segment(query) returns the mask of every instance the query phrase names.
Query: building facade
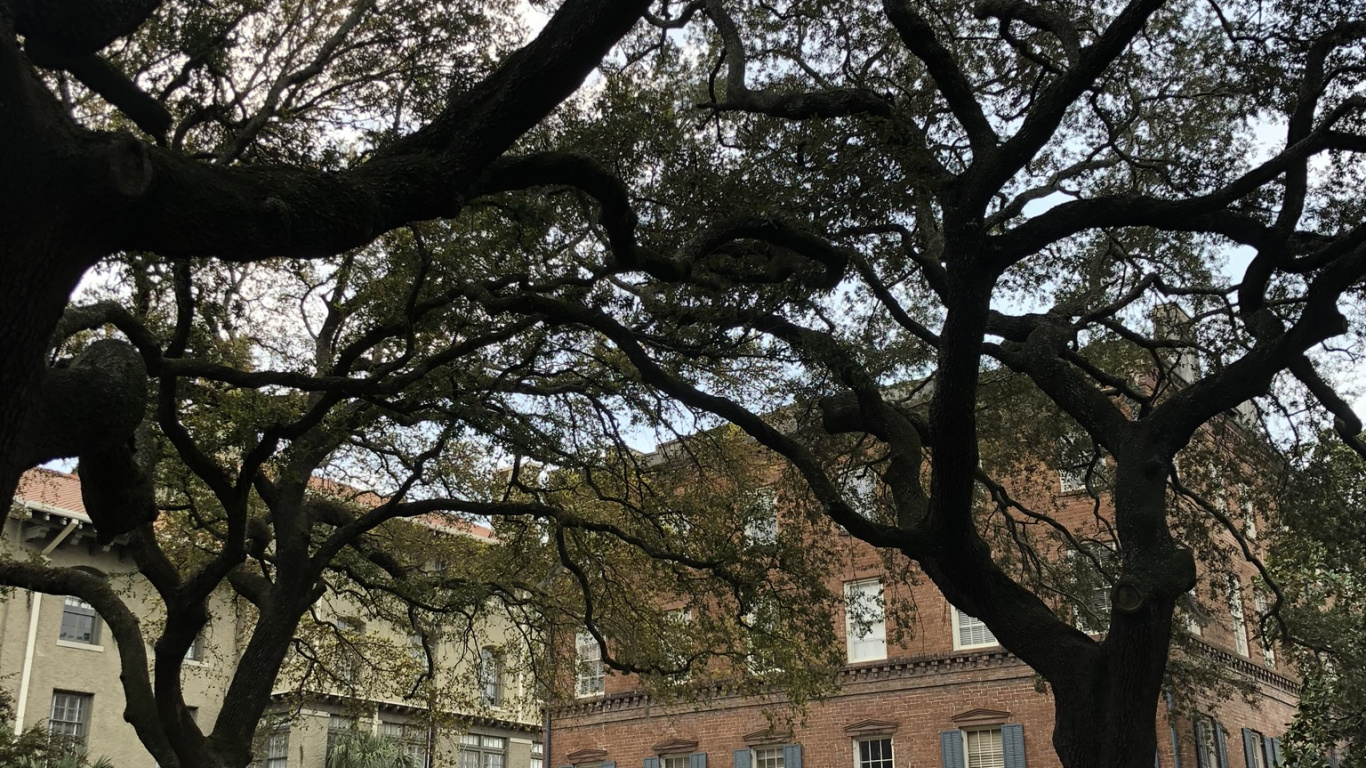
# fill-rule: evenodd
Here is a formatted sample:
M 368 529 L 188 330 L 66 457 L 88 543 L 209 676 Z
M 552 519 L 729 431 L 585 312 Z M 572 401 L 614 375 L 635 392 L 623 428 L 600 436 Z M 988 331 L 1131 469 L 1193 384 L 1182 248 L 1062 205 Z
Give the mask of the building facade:
M 863 608 L 832 617 L 847 652 L 832 695 L 811 703 L 800 718 L 773 717 L 781 698 L 736 695 L 724 684 L 695 691 L 687 703 L 658 703 L 630 676 L 604 674 L 595 643 L 576 643 L 576 696 L 552 706 L 551 765 L 566 768 L 1047 768 L 1061 765 L 1052 746 L 1054 703 L 1041 676 L 999 645 L 985 624 L 951 605 L 927 579 L 890 578 L 881 556 L 867 545 L 842 533 L 848 557 L 834 558 L 829 586 Z M 1208 595 L 1182 612 L 1184 640 L 1177 651 L 1219 668 L 1246 693 L 1227 697 L 1181 691 L 1156 707 L 1159 743 L 1154 765 L 1164 768 L 1269 768 L 1281 764 L 1280 741 L 1298 704 L 1299 683 L 1248 619 L 1263 605 L 1251 564 L 1234 563 L 1230 572 L 1200 576 Z M 1089 528 L 1091 537 L 1104 538 L 1103 517 L 1074 466 L 1040 469 L 1025 484 L 1052 497 L 1057 518 L 1075 531 Z M 1250 493 L 1229 490 L 1219 498 L 1229 516 L 1241 521 L 1254 547 L 1259 516 Z M 1096 611 L 1074 615 L 1078 628 L 1103 627 L 1109 611 L 1108 588 L 1080 586 L 1091 591 Z M 915 606 L 911 613 L 883 611 L 884 590 L 902 590 L 897 599 Z M 914 625 L 896 632 L 898 620 Z
M 469 654 L 433 644 L 436 661 L 457 685 L 466 680 L 468 710 L 431 713 L 422 703 L 399 696 L 365 696 L 363 686 L 329 685 L 298 676 L 297 666 L 287 663 L 275 687 L 274 704 L 258 733 L 255 765 L 265 768 L 324 768 L 330 751 L 347 733 L 362 731 L 400 741 L 423 768 L 542 768 L 540 714 L 529 684 L 502 658 L 514 633 L 496 622 L 482 626 L 474 642 L 481 650 L 476 669 L 469 668 Z M 93 608 L 77 598 L 15 590 L 0 594 L 0 683 L 15 700 L 15 722 L 3 724 L 17 731 L 39 725 L 91 757 L 108 757 L 116 768 L 153 768 L 154 762 L 123 718 L 124 696 L 119 677 L 119 652 Z M 109 579 L 147 624 L 155 625 L 160 611 L 155 591 L 144 581 L 119 540 L 99 545 L 80 499 L 79 478 L 41 468 L 26 474 L 4 524 L 0 555 L 15 559 L 41 557 L 56 566 L 84 569 Z M 210 730 L 247 638 L 252 614 L 244 602 L 219 593 L 210 607 L 211 620 L 185 660 L 185 702 L 202 729 Z M 344 660 L 342 675 L 358 683 L 371 664 L 366 648 L 407 644 L 401 630 L 377 621 L 363 623 L 352 617 L 361 613 L 343 597 L 329 593 L 317 606 L 318 615 L 355 636 L 356 657 Z M 488 530 L 468 532 L 486 538 Z

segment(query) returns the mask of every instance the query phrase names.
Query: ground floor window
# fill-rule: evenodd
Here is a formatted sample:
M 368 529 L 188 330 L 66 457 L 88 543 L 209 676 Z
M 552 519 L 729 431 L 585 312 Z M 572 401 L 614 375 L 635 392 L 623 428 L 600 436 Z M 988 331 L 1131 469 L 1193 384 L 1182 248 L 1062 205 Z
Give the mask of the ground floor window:
M 460 740 L 460 749 L 458 757 L 458 768 L 504 768 L 506 752 L 506 738 L 476 734 L 463 734 Z
M 754 753 L 753 768 L 784 768 L 784 756 L 782 747 L 765 747 L 754 749 Z
M 544 745 L 540 742 L 533 742 L 531 746 L 531 755 L 529 763 L 529 768 L 543 768 L 544 764 Z
M 80 755 L 86 752 L 91 709 L 93 698 L 91 694 L 61 691 L 54 691 L 48 729 L 52 743 L 62 752 Z
M 970 768 L 1005 768 L 1005 759 L 1002 738 L 1002 732 L 1000 728 L 989 728 L 964 731 L 966 766 Z
M 272 730 L 263 743 L 252 765 L 262 768 L 286 768 L 288 763 L 288 754 L 289 732 L 287 725 Z
M 855 768 L 893 768 L 892 741 L 890 737 L 875 738 L 860 740 L 855 743 Z

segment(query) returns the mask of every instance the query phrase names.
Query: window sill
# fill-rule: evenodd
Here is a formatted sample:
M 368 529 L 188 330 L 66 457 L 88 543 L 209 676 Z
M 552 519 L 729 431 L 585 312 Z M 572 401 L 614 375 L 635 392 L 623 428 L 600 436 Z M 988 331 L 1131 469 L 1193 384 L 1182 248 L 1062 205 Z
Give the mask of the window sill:
M 994 642 L 992 643 L 988 643 L 972 645 L 961 645 L 955 644 L 954 649 L 956 651 L 972 651 L 998 648 L 1002 647 L 999 642 Z
M 70 648 L 88 651 L 99 652 L 104 652 L 105 648 L 101 645 L 58 639 L 55 644 L 59 647 Z

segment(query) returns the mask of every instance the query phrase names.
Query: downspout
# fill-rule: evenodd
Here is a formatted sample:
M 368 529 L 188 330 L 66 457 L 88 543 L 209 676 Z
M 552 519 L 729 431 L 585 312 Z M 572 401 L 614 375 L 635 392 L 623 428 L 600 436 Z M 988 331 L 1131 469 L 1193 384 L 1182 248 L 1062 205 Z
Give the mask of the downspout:
M 1174 713 L 1174 702 L 1172 692 L 1166 691 L 1165 697 L 1168 713 L 1168 718 L 1170 726 L 1171 741 L 1173 750 L 1173 764 L 1174 768 L 1181 768 L 1180 743 L 1177 725 Z
M 549 680 L 544 687 L 543 708 L 543 729 L 542 768 L 548 768 L 552 765 L 551 760 L 551 696 L 553 689 L 555 663 L 554 665 L 555 651 L 553 643 L 554 629 L 554 624 L 552 623 L 547 626 L 548 670 L 547 669 Z
M 30 618 L 21 677 L 15 712 L 14 734 L 22 734 L 35 651 L 40 612 L 42 593 L 29 590 Z M 71 519 L 49 544 L 41 552 L 41 556 L 46 559 L 80 524 L 79 520 Z

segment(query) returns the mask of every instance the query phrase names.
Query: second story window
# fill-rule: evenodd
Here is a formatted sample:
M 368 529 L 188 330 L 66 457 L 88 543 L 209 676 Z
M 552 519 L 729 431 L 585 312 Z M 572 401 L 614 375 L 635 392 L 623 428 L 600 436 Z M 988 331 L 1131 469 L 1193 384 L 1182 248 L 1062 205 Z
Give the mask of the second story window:
M 65 597 L 59 639 L 66 641 L 96 645 L 99 641 L 99 617 L 92 605 L 78 597 L 69 595 Z
M 966 649 L 986 647 L 1000 645 L 994 635 L 984 622 L 956 608 L 953 608 L 953 619 L 954 645 L 955 649 Z
M 854 662 L 883 659 L 887 656 L 885 614 L 881 579 L 867 579 L 845 583 L 847 656 L 848 662 Z
M 1228 577 L 1229 605 L 1236 652 L 1245 657 L 1249 656 L 1249 646 L 1240 581 L 1236 575 L 1230 574 Z
M 601 649 L 593 635 L 586 631 L 580 631 L 576 637 L 575 682 L 575 694 L 579 697 L 598 696 L 604 692 L 604 674 Z
M 891 737 L 878 737 L 870 739 L 865 739 L 855 742 L 855 768 L 894 768 Z
M 501 656 L 492 648 L 483 648 L 480 652 L 478 676 L 480 700 L 484 706 L 493 707 L 500 707 L 503 703 L 503 662 Z
M 758 489 L 747 494 L 742 506 L 742 511 L 745 517 L 745 538 L 752 544 L 772 544 L 777 541 L 778 531 L 776 516 L 776 493 L 772 487 Z

